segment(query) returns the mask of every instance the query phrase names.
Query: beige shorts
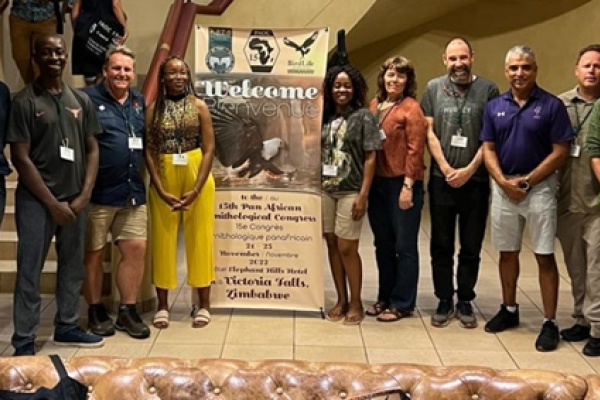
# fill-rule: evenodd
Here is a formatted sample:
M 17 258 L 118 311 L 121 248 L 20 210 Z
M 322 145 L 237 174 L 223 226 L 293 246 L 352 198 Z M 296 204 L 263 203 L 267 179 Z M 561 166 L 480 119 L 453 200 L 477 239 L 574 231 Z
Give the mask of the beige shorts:
M 115 243 L 121 240 L 134 239 L 147 240 L 147 212 L 146 205 L 131 207 L 116 207 L 91 204 L 88 214 L 86 234 L 86 251 L 93 251 L 102 249 L 107 244 L 107 233 L 111 233 L 111 240 Z
M 352 205 L 358 194 L 356 193 L 331 195 L 333 194 L 322 193 L 322 211 L 323 233 L 334 233 L 337 237 L 348 240 L 357 240 L 360 238 L 362 225 L 364 217 L 357 221 L 352 219 Z

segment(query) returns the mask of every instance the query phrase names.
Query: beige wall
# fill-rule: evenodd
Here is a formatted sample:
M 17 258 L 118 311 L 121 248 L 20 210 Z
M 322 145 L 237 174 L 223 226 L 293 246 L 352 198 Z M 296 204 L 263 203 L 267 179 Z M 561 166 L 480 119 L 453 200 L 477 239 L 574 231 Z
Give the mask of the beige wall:
M 441 59 L 444 43 L 455 34 L 471 39 L 475 52 L 474 72 L 495 81 L 503 92 L 507 87 L 503 72 L 504 58 L 507 50 L 515 44 L 527 44 L 537 52 L 539 66 L 538 83 L 549 90 L 558 93 L 574 86 L 573 67 L 577 53 L 585 45 L 600 41 L 597 28 L 600 24 L 600 0 L 520 0 L 501 1 L 481 1 L 428 23 L 416 29 L 359 49 L 350 54 L 351 60 L 365 73 L 373 93 L 378 66 L 384 59 L 394 54 L 404 55 L 413 61 L 416 69 L 420 93 L 428 80 L 445 72 Z
M 333 0 L 326 2 L 322 0 L 235 0 L 223 16 L 197 16 L 196 24 L 212 24 L 224 26 L 255 27 L 331 27 L 332 36 L 331 43 L 335 42 L 334 35 L 339 28 L 351 29 L 370 8 L 375 0 Z M 137 54 L 138 73 L 144 74 L 148 69 L 167 15 L 172 0 L 124 0 L 123 4 L 129 19 L 130 38 L 127 43 Z M 2 39 L 0 74 L 14 91 L 23 86 L 11 56 L 8 26 L 8 12 L 5 12 L 0 25 L 0 31 Z M 83 79 L 70 77 L 70 65 L 65 74 L 65 81 L 81 86 Z M 186 57 L 193 69 L 193 38 L 191 38 Z M 67 23 L 65 37 L 70 44 L 72 36 L 70 24 Z M 207 4 L 209 0 L 197 0 L 196 4 Z M 345 11 L 341 16 L 338 11 L 343 7 Z M 273 18 L 274 13 L 280 13 L 277 18 Z

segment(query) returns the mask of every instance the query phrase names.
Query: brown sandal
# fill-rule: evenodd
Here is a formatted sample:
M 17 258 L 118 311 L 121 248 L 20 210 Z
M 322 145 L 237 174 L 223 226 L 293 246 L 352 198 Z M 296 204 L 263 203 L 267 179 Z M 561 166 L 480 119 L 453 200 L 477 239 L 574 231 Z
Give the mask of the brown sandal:
M 381 315 L 377 317 L 377 321 L 382 322 L 395 322 L 400 320 L 401 319 L 412 316 L 413 314 L 414 313 L 408 311 L 400 310 L 393 306 L 391 306 L 385 310 Z M 391 318 L 381 318 L 385 315 L 390 315 L 393 317 Z
M 375 317 L 380 315 L 381 314 L 386 310 L 389 305 L 390 304 L 384 303 L 386 302 L 377 301 L 377 302 L 367 309 L 365 313 L 366 315 Z

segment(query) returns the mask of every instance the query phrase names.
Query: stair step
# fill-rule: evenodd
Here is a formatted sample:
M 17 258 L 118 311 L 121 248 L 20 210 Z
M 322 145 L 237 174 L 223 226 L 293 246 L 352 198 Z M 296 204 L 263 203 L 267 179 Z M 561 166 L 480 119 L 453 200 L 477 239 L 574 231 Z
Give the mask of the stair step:
M 0 274 L 8 273 L 12 272 L 16 272 L 16 260 L 0 260 Z M 56 273 L 57 267 L 57 262 L 49 260 L 45 262 L 44 267 L 41 273 Z
M 0 226 L 1 231 L 16 231 L 16 229 L 14 217 L 14 206 L 12 205 L 6 205 L 5 210 L 4 217 Z
M 17 250 L 17 237 L 16 232 L 12 231 L 0 231 L 0 261 L 5 260 L 9 261 L 16 260 Z M 54 245 L 54 238 L 53 242 L 50 247 L 48 253 L 47 260 L 52 261 L 56 261 L 56 253 Z
M 11 205 L 10 206 L 14 205 L 14 192 L 18 183 L 15 181 L 8 181 L 7 179 L 6 184 L 6 204 L 7 206 Z

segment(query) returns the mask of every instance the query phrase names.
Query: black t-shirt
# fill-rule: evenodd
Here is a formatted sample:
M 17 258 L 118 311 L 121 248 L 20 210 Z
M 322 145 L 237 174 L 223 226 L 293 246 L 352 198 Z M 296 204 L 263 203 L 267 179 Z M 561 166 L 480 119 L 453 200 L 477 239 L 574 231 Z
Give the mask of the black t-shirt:
M 93 105 L 86 94 L 63 84 L 61 96 L 54 96 L 35 82 L 30 84 L 16 95 L 11 106 L 7 138 L 7 143 L 30 143 L 30 158 L 53 195 L 60 201 L 69 199 L 81 192 L 85 177 L 86 147 L 86 137 L 102 133 Z M 73 162 L 61 158 L 61 146 L 65 146 L 73 150 Z

